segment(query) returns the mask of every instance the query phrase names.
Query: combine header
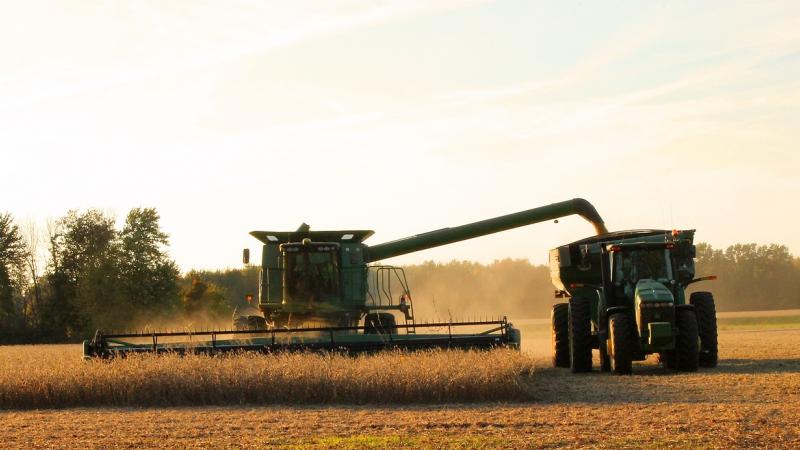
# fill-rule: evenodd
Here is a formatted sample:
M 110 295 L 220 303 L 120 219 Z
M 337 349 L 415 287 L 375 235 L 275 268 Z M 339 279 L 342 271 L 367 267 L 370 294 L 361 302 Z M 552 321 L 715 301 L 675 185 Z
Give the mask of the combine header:
M 363 243 L 374 231 L 364 230 L 312 231 L 305 223 L 295 231 L 256 231 L 249 233 L 263 243 L 258 302 L 238 312 L 231 330 L 115 334 L 98 331 L 92 340 L 83 342 L 84 357 L 104 357 L 146 352 L 211 353 L 231 351 L 321 350 L 370 351 L 391 348 L 419 349 L 424 348 L 486 348 L 498 346 L 520 347 L 520 332 L 505 319 L 490 321 L 433 323 L 420 324 L 415 319 L 411 293 L 402 268 L 375 263 L 384 259 L 576 214 L 593 223 L 597 235 L 607 233 L 603 220 L 592 205 L 584 199 L 575 199 L 456 227 L 437 230 L 373 246 Z M 245 250 L 243 260 L 249 264 L 249 251 Z
M 98 332 L 92 342 L 84 341 L 84 355 L 108 357 L 136 353 L 179 353 L 212 354 L 233 351 L 256 351 L 260 352 L 317 350 L 340 351 L 355 353 L 397 348 L 414 350 L 436 348 L 486 349 L 498 346 L 519 346 L 519 332 L 504 318 L 500 320 L 446 323 L 430 323 L 410 325 L 394 325 L 392 332 L 374 332 L 365 326 L 340 327 L 330 326 L 314 326 L 295 328 L 271 328 L 267 330 L 227 330 L 187 332 L 160 332 L 104 335 Z M 458 334 L 459 329 L 483 327 L 483 332 Z M 408 332 L 410 327 L 425 330 L 426 334 Z M 405 334 L 397 334 L 398 329 L 404 330 Z M 176 343 L 175 338 L 185 339 Z M 130 339 L 147 342 L 134 342 Z

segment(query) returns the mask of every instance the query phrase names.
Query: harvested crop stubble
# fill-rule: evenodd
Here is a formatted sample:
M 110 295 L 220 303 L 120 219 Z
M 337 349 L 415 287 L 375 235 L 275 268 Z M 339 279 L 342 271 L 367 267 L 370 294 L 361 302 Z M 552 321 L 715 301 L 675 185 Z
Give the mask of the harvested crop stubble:
M 53 408 L 83 406 L 163 406 L 198 405 L 365 403 L 423 403 L 526 400 L 531 397 L 525 380 L 533 372 L 533 359 L 516 351 L 501 349 L 487 352 L 438 350 L 409 353 L 400 351 L 353 357 L 334 354 L 241 354 L 214 357 L 194 355 L 184 357 L 174 356 L 136 355 L 124 359 L 83 361 L 78 356 L 79 350 L 72 346 L 19 346 L 0 348 L 0 409 Z

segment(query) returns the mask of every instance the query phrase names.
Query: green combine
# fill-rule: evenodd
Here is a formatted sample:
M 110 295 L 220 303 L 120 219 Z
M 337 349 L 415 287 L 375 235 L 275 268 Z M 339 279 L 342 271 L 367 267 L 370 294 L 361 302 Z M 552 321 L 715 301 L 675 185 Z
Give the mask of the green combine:
M 451 228 L 445 228 L 373 246 L 364 243 L 374 232 L 367 230 L 315 231 L 305 224 L 294 231 L 255 231 L 250 234 L 263 243 L 257 304 L 238 310 L 232 328 L 225 330 L 192 330 L 161 332 L 118 333 L 98 331 L 91 340 L 84 341 L 83 350 L 84 357 L 107 357 L 146 352 L 215 353 L 230 351 L 339 350 L 351 352 L 372 351 L 390 348 L 420 349 L 425 348 L 489 348 L 497 346 L 519 347 L 521 333 L 505 319 L 463 322 L 418 323 L 415 319 L 411 292 L 402 268 L 379 264 L 380 260 L 541 222 L 576 214 L 592 223 L 597 234 L 607 233 L 603 220 L 592 205 L 584 199 L 575 199 Z M 249 263 L 249 251 L 245 250 L 244 261 Z
M 552 281 L 556 288 L 556 298 L 567 298 L 568 302 L 555 304 L 552 310 L 553 363 L 555 367 L 569 367 L 574 372 L 588 372 L 592 370 L 592 350 L 599 350 L 600 371 L 612 371 L 618 374 L 632 373 L 632 361 L 643 360 L 650 354 L 657 354 L 664 366 L 681 371 L 696 371 L 698 367 L 716 367 L 718 357 L 716 310 L 711 292 L 694 292 L 687 299 L 686 288 L 693 283 L 716 278 L 712 276 L 696 278 L 694 260 L 696 250 L 693 244 L 694 230 L 633 230 L 605 234 L 577 241 L 551 250 L 549 259 Z

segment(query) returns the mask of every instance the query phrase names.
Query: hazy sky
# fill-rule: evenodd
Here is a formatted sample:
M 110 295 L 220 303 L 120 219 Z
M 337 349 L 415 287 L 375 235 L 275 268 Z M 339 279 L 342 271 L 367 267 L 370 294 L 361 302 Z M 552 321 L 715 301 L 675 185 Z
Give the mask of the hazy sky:
M 171 253 L 183 269 L 238 266 L 242 247 L 259 248 L 248 231 L 294 229 L 305 220 L 315 229 L 374 228 L 372 244 L 581 196 L 593 202 L 610 228 L 698 228 L 698 238 L 720 248 L 736 242 L 782 243 L 800 255 L 800 2 L 711 2 L 355 1 L 0 1 L 0 208 L 23 220 L 61 217 L 69 209 L 96 207 L 123 217 L 131 207 L 156 207 L 171 238 Z M 533 226 L 402 257 L 391 262 L 462 259 L 483 261 L 512 256 L 545 263 L 548 248 L 590 235 L 593 228 L 577 217 Z

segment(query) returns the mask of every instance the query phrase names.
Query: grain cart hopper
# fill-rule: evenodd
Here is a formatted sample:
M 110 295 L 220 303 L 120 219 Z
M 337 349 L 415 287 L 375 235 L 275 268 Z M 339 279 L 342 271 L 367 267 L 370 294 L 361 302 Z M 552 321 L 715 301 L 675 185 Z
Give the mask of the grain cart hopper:
M 487 348 L 500 345 L 519 347 L 520 334 L 506 319 L 468 322 L 416 323 L 411 294 L 402 268 L 378 264 L 380 260 L 575 214 L 580 215 L 593 224 L 598 234 L 607 232 L 602 219 L 590 203 L 582 199 L 574 199 L 452 228 L 445 228 L 373 246 L 363 243 L 374 232 L 367 230 L 313 231 L 305 223 L 295 231 L 255 231 L 250 234 L 263 243 L 258 303 L 234 319 L 234 328 L 227 330 L 132 333 L 107 333 L 98 331 L 92 340 L 84 342 L 84 355 L 88 357 L 143 352 L 198 352 L 211 353 L 233 350 L 269 351 L 287 349 L 342 349 L 350 351 L 368 351 L 386 348 Z M 245 251 L 245 259 L 249 260 L 249 251 Z
M 632 360 L 644 360 L 648 354 L 657 353 L 664 366 L 682 371 L 695 371 L 699 367 L 715 367 L 718 359 L 716 315 L 713 295 L 709 292 L 693 292 L 687 300 L 686 289 L 690 284 L 716 277 L 695 278 L 693 230 L 633 230 L 615 232 L 580 240 L 551 250 L 549 260 L 552 281 L 556 288 L 556 297 L 569 299 L 567 303 L 557 303 L 552 310 L 552 339 L 554 350 L 553 362 L 556 367 L 571 367 L 573 372 L 587 372 L 592 370 L 592 349 L 599 349 L 601 371 L 612 371 L 618 374 L 632 373 Z

